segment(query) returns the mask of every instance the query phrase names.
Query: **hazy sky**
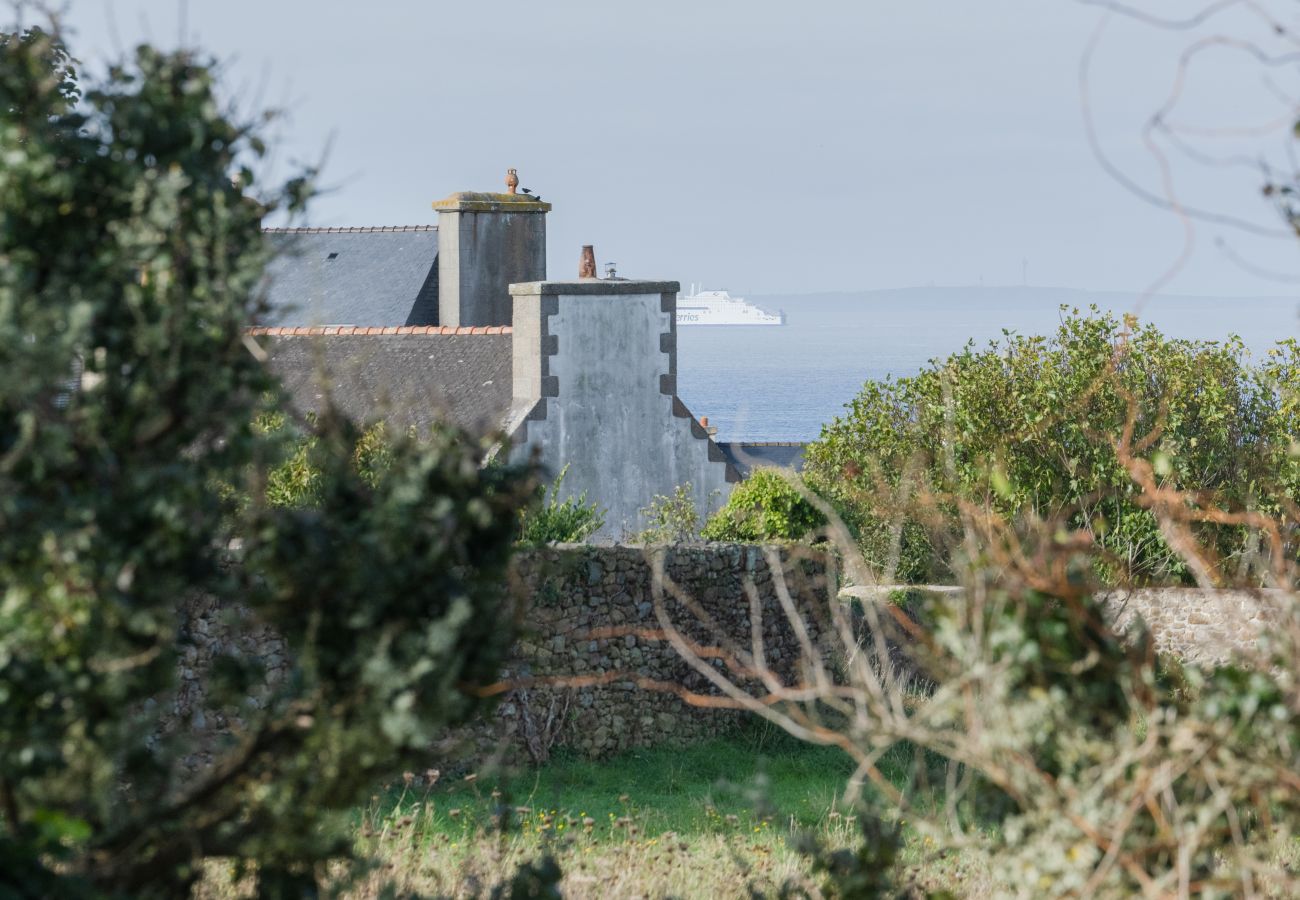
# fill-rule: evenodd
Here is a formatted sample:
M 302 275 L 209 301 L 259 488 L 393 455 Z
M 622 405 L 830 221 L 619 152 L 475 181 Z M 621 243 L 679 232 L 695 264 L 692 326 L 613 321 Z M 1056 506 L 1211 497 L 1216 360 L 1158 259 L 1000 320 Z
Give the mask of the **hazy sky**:
M 1141 291 L 1180 263 L 1188 237 L 1183 220 L 1136 197 L 1103 171 L 1086 138 L 1080 88 L 1081 58 L 1107 12 L 1076 0 L 657 0 L 638 3 L 576 0 L 71 0 L 74 51 L 94 69 L 143 39 L 173 47 L 183 36 L 225 62 L 227 89 L 243 103 L 283 107 L 291 116 L 277 131 L 282 173 L 292 160 L 324 161 L 326 195 L 315 206 L 311 224 L 414 224 L 435 221 L 429 202 L 457 190 L 499 190 L 508 166 L 555 207 L 549 218 L 550 276 L 572 277 L 584 242 L 631 277 L 664 277 L 752 294 L 943 284 L 1020 284 L 1026 272 L 1032 284 Z M 1296 291 L 1300 253 L 1261 194 L 1260 156 L 1281 159 L 1300 84 L 1294 63 L 1271 66 L 1214 36 L 1261 40 L 1269 54 L 1297 50 L 1239 6 L 1194 29 L 1170 32 L 1111 15 L 1095 49 L 1088 86 L 1099 141 L 1107 156 L 1137 183 L 1185 204 L 1245 219 L 1273 236 L 1202 221 L 1194 226 L 1191 251 L 1166 290 L 1209 294 L 1276 294 Z M 1185 79 L 1186 95 L 1164 119 L 1183 128 L 1178 146 L 1159 135 L 1154 144 L 1172 157 L 1168 186 L 1141 130 L 1177 82 L 1179 55 L 1206 39 Z M 1152 13 L 1185 17 L 1196 3 L 1133 0 Z M 1203 165 L 1205 157 L 1241 157 L 1227 165 Z M 1294 3 L 1276 0 L 1277 12 L 1295 18 Z M 1289 276 L 1291 282 L 1259 277 L 1260 268 Z

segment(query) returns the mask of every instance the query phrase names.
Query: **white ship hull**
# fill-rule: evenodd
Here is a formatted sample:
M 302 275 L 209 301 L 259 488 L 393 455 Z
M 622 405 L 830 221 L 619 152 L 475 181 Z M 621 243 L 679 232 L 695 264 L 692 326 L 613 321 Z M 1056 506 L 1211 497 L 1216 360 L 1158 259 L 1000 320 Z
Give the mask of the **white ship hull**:
M 725 291 L 707 291 L 694 290 L 687 296 L 679 297 L 677 304 L 676 325 L 740 325 L 777 326 L 786 324 L 784 313 L 771 314 L 739 298 L 733 298 Z

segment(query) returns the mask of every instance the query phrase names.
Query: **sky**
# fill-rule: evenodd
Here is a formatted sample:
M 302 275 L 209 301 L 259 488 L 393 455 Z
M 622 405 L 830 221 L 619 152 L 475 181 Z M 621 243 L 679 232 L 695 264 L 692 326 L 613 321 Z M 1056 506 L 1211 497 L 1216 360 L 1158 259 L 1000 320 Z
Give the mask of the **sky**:
M 70 0 L 65 19 L 74 52 L 92 75 L 143 40 L 165 47 L 196 46 L 220 61 L 228 94 L 242 108 L 275 107 L 287 113 L 273 131 L 275 173 L 287 177 L 299 163 L 322 164 L 322 186 L 309 225 L 432 224 L 431 201 L 460 190 L 501 190 L 507 167 L 549 202 L 548 275 L 576 277 L 581 244 L 594 244 L 599 262 L 616 261 L 620 275 L 696 282 L 742 295 L 844 291 L 927 285 L 1020 285 L 1233 296 L 1290 294 L 1300 287 L 1300 244 L 1262 193 L 1264 161 L 1294 172 L 1288 157 L 1300 86 L 1289 32 L 1298 14 L 1290 0 L 1235 4 L 1192 29 L 1159 27 L 1082 0 L 665 0 L 638 3 L 586 0 Z M 1188 17 L 1201 3 L 1132 0 L 1154 16 Z M 1178 102 L 1158 117 L 1177 132 L 1143 134 L 1175 87 Z M 1190 218 L 1138 196 L 1135 189 L 1206 217 Z M 1281 36 L 1257 13 L 1272 8 L 1285 28 Z

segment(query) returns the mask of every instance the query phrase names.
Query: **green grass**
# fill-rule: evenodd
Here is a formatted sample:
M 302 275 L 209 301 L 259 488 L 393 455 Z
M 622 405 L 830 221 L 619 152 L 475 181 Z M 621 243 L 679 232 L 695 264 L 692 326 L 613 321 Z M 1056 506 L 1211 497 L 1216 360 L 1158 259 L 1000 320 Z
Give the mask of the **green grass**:
M 526 833 L 581 831 L 590 839 L 624 841 L 628 827 L 646 836 L 671 832 L 681 837 L 733 833 L 740 829 L 774 829 L 781 832 L 814 828 L 851 811 L 842 799 L 854 765 L 839 749 L 806 745 L 766 726 L 695 746 L 634 750 L 606 760 L 595 761 L 559 754 L 541 769 L 504 773 L 480 772 L 427 788 L 418 783 L 396 786 L 374 799 L 365 817 L 377 831 L 381 822 L 416 814 L 427 836 L 463 837 L 492 828 L 500 830 L 502 819 Z M 901 748 L 884 759 L 881 769 L 898 785 L 904 784 L 912 762 L 909 752 Z
M 815 894 L 816 880 L 793 835 L 805 831 L 829 847 L 856 847 L 862 836 L 843 795 L 854 766 L 840 750 L 803 744 L 767 726 L 758 726 L 706 744 L 632 751 L 600 762 L 560 754 L 544 767 L 510 772 L 481 771 L 427 786 L 422 775 L 399 781 L 374 797 L 352 822 L 360 855 L 378 861 L 376 870 L 346 895 L 363 900 L 385 896 L 389 880 L 401 891 L 433 896 L 480 897 L 485 887 L 506 882 L 520 866 L 550 854 L 561 864 L 565 900 L 604 900 L 615 897 L 746 897 L 753 890 L 776 897 L 784 885 L 797 884 Z M 966 895 L 980 896 L 981 868 L 961 856 L 941 857 L 907 826 L 902 861 L 909 878 L 932 889 L 961 884 Z M 241 896 L 233 874 L 214 866 L 197 897 L 220 900 Z M 911 749 L 901 747 L 881 760 L 882 772 L 900 789 L 908 783 L 914 760 Z M 942 801 L 929 790 L 921 792 L 931 810 Z

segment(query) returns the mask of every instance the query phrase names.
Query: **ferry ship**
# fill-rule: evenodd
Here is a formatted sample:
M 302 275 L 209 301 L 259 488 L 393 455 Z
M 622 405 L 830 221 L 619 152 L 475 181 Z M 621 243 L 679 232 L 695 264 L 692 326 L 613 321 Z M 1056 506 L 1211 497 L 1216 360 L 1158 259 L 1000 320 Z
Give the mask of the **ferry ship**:
M 785 325 L 785 313 L 770 314 L 738 297 L 733 297 L 725 290 L 701 290 L 693 284 L 690 294 L 678 298 L 676 314 L 677 326 L 692 325 Z

